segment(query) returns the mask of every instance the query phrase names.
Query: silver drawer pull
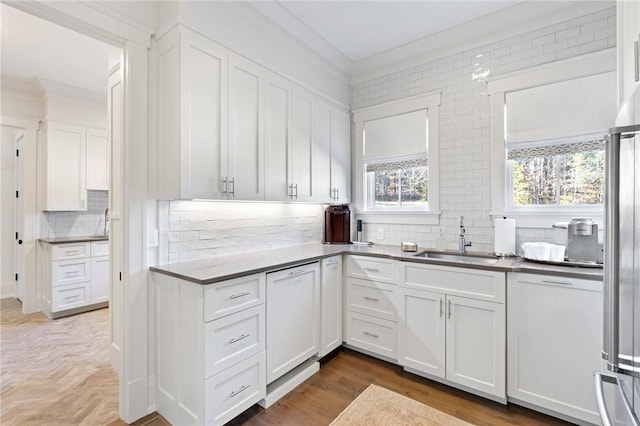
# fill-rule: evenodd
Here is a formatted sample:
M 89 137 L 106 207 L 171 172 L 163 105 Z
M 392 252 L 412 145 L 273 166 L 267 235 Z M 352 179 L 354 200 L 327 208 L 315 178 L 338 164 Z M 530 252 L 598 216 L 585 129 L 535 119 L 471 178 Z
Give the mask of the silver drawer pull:
M 232 398 L 244 391 L 250 387 L 250 385 L 243 385 L 238 389 L 234 391 L 229 394 L 229 397 Z
M 363 296 L 363 299 L 370 301 L 377 302 L 379 302 L 379 299 L 367 296 Z
M 444 299 L 440 298 L 440 317 L 444 316 L 443 315 L 443 300 Z
M 79 295 L 72 295 L 74 296 L 70 296 L 64 297 L 64 301 L 65 300 L 75 299 L 79 297 Z
M 236 294 L 230 296 L 229 298 L 231 299 L 235 299 L 240 298 L 246 296 L 250 294 L 250 292 L 244 292 Z
M 567 281 L 546 280 L 543 280 L 544 283 L 551 284 L 569 285 L 572 285 L 572 283 Z
M 364 330 L 363 334 L 374 338 L 378 338 L 380 336 L 377 334 L 373 333 L 365 331 Z
M 67 250 L 66 249 L 65 254 L 73 254 L 80 253 L 80 250 Z
M 105 259 L 101 260 L 96 260 L 96 263 L 100 263 L 109 262 L 109 259 Z
M 338 259 L 334 259 L 336 258 L 327 260 L 326 264 L 329 265 L 335 264 L 338 263 Z
M 244 339 L 250 336 L 250 334 L 243 334 L 236 338 L 231 338 L 233 339 L 229 340 L 229 344 L 232 344 Z
M 448 317 L 450 320 L 451 316 L 452 308 L 452 302 L 450 298 L 448 301 Z
M 67 272 L 63 274 L 65 278 L 66 277 L 70 278 L 78 276 L 81 274 L 77 271 L 70 271 L 72 272 Z
M 307 272 L 306 269 L 301 269 L 299 270 L 290 272 L 289 275 L 290 276 L 294 276 L 302 274 Z
M 373 272 L 381 273 L 380 272 L 382 271 L 378 270 L 380 269 L 374 268 L 363 267 L 362 269 L 366 271 Z

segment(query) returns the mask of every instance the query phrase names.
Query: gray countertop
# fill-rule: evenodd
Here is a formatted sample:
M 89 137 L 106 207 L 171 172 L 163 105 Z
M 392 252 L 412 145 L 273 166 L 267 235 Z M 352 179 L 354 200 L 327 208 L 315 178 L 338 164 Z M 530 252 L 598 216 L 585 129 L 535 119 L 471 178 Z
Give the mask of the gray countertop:
M 358 254 L 368 256 L 389 258 L 395 260 L 469 268 L 513 272 L 524 272 L 562 276 L 595 280 L 602 280 L 603 270 L 596 268 L 572 267 L 534 263 L 515 257 L 500 258 L 496 264 L 489 265 L 467 261 L 463 262 L 428 258 L 415 257 L 415 253 L 401 251 L 399 246 L 379 245 L 364 246 L 358 245 L 326 245 L 317 243 L 294 246 L 221 257 L 181 262 L 150 267 L 152 271 L 200 284 L 210 284 L 251 274 L 278 270 L 302 263 L 314 261 L 337 254 Z
M 39 241 L 50 244 L 55 244 L 76 243 L 84 242 L 101 241 L 107 241 L 110 239 L 105 236 L 86 236 L 84 237 L 68 237 L 46 238 L 41 238 Z

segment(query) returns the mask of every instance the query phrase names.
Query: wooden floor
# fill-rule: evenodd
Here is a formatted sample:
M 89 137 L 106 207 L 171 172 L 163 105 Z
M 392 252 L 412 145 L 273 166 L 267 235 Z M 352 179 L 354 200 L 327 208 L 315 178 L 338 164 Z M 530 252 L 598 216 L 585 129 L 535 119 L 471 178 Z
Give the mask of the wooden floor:
M 108 308 L 51 321 L 41 313 L 22 316 L 20 303 L 15 299 L 0 299 L 0 425 L 103 425 L 118 419 L 118 376 L 108 363 Z
M 0 304 L 0 424 L 4 426 L 13 425 L 100 425 L 119 426 L 125 424 L 118 419 L 118 377 L 108 363 L 107 309 L 100 310 L 51 321 L 41 314 L 22 316 L 20 304 L 14 299 L 1 299 Z M 327 425 L 370 384 L 376 384 L 409 397 L 476 425 L 567 425 L 568 423 L 513 405 L 506 406 L 451 388 L 403 371 L 400 367 L 345 349 L 324 360 L 320 371 L 267 410 L 254 406 L 228 424 L 233 426 L 246 425 Z M 155 412 L 133 424 L 139 426 L 163 426 L 169 424 Z

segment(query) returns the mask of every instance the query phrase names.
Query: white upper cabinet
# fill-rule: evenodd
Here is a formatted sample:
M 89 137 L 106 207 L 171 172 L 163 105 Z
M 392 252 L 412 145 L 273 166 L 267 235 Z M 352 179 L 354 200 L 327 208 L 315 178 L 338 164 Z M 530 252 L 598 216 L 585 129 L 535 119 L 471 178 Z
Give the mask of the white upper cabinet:
M 184 28 L 175 28 L 158 40 L 158 119 L 157 197 L 166 199 L 223 198 L 223 172 L 226 168 L 227 118 L 228 117 L 227 82 L 228 51 L 215 43 Z
M 617 0 L 617 29 L 618 33 L 617 38 L 618 60 L 618 100 L 619 104 L 623 102 L 630 96 L 632 92 L 640 83 L 640 1 Z
M 273 201 L 284 201 L 289 200 L 289 168 L 287 164 L 289 148 L 291 141 L 291 118 L 292 86 L 291 82 L 272 73 L 267 73 L 265 81 L 264 135 L 265 153 L 265 199 Z
M 231 55 L 229 65 L 229 123 L 228 167 L 223 176 L 227 198 L 245 200 L 264 200 L 264 129 L 263 125 L 264 109 L 264 69 L 256 64 L 235 55 Z
M 86 131 L 86 187 L 90 190 L 109 190 L 109 154 L 110 150 L 107 133 L 106 131 L 96 130 L 91 129 Z
M 155 168 L 156 196 L 161 199 L 212 199 L 327 202 L 348 201 L 349 172 L 349 114 L 306 89 L 184 27 L 178 26 L 159 38 L 157 45 L 158 131 Z
M 43 124 L 41 146 L 44 170 L 42 185 L 42 210 L 49 211 L 82 211 L 87 209 L 87 203 L 86 178 L 85 174 L 86 166 L 85 158 L 86 140 L 86 132 L 84 128 L 64 123 L 47 121 Z

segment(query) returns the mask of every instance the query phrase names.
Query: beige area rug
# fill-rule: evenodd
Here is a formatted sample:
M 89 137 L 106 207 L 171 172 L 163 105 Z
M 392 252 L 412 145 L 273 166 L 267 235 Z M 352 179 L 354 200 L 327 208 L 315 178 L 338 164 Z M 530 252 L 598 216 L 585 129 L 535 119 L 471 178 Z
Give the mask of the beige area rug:
M 329 426 L 378 426 L 423 425 L 446 426 L 470 426 L 471 424 L 414 400 L 373 384 L 366 388 Z

